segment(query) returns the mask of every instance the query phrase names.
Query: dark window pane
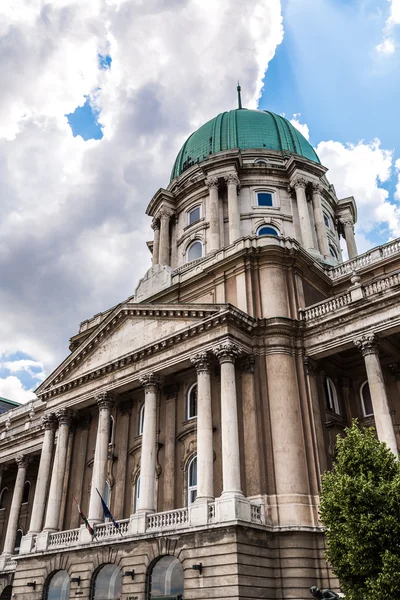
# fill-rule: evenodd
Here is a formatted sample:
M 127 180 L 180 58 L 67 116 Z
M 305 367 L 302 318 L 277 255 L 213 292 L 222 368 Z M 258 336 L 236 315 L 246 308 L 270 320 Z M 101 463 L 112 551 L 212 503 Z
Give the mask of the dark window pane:
M 374 415 L 373 414 L 373 409 L 370 391 L 369 384 L 365 383 L 362 388 L 362 395 L 364 412 L 364 416 Z
M 331 255 L 336 259 L 338 258 L 337 252 L 336 252 L 335 248 L 331 245 L 329 245 L 329 250 Z
M 258 232 L 258 236 L 269 235 L 278 236 L 278 233 L 274 228 L 266 226 L 265 227 L 261 227 Z
M 199 206 L 195 208 L 188 213 L 189 221 L 189 225 L 200 219 L 200 206 Z
M 258 206 L 270 207 L 273 206 L 273 197 L 271 193 L 262 192 L 257 194 L 258 204 Z
M 150 598 L 153 600 L 158 597 L 183 594 L 184 585 L 183 570 L 180 561 L 174 557 L 170 556 L 164 556 L 154 566 L 151 576 L 151 591 Z
M 95 579 L 94 586 L 94 600 L 119 600 L 121 597 L 121 590 L 122 578 L 120 569 L 114 565 L 109 564 L 102 567 L 99 571 Z
M 201 242 L 194 242 L 190 247 L 187 254 L 187 258 L 188 262 L 195 260 L 202 257 L 202 246 Z

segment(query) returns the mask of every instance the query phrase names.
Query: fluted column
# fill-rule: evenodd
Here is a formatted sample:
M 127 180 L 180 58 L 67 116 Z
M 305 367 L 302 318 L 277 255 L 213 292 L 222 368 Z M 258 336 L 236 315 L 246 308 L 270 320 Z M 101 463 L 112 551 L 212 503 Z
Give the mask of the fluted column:
M 176 433 L 176 408 L 178 389 L 178 385 L 171 385 L 164 389 L 165 397 L 164 403 L 165 405 L 165 433 L 164 456 L 164 493 L 163 497 L 164 503 L 163 510 L 173 510 L 175 507 L 175 455 Z
M 159 264 L 164 265 L 169 265 L 170 259 L 170 234 L 169 227 L 170 223 L 171 213 L 166 211 L 162 211 L 159 213 L 160 223 L 159 254 Z
M 12 555 L 14 551 L 17 533 L 18 522 L 26 477 L 27 466 L 28 464 L 27 457 L 21 455 L 16 457 L 16 460 L 18 467 L 10 511 L 7 527 L 5 541 L 3 551 L 3 555 Z
M 160 237 L 160 219 L 156 218 L 153 218 L 152 225 L 154 232 L 153 252 L 152 255 L 152 264 L 154 265 L 159 264 L 159 259 Z
M 221 370 L 221 427 L 222 449 L 223 485 L 223 495 L 242 495 L 240 471 L 240 460 L 237 403 L 236 381 L 235 362 L 240 353 L 239 348 L 231 342 L 227 341 L 216 346 L 213 350 L 219 361 Z
M 214 497 L 213 474 L 213 436 L 212 413 L 210 360 L 207 352 L 199 352 L 191 358 L 191 362 L 195 365 L 197 373 L 197 495 L 196 502 L 200 502 L 206 500 L 212 500 Z
M 154 512 L 156 508 L 155 503 L 156 461 L 157 442 L 156 438 L 157 434 L 157 399 L 158 391 L 161 379 L 152 373 L 148 373 L 139 378 L 145 390 L 145 403 L 141 453 L 140 474 L 140 491 L 137 512 Z
M 314 249 L 314 245 L 311 225 L 306 194 L 306 187 L 308 182 L 303 177 L 296 177 L 291 184 L 295 191 L 296 195 L 299 219 L 301 233 L 303 245 L 307 250 Z
M 379 358 L 378 341 L 374 334 L 368 334 L 354 340 L 354 343 L 361 353 L 364 359 L 370 391 L 374 415 L 376 429 L 379 440 L 385 442 L 392 452 L 397 456 L 398 452 L 396 438 L 394 429 L 381 366 Z
M 46 415 L 42 419 L 42 424 L 45 430 L 37 479 L 30 523 L 29 534 L 38 533 L 42 530 L 43 521 L 46 503 L 49 489 L 51 469 L 54 447 L 55 432 L 57 424 L 55 414 L 51 413 Z
M 313 184 L 312 189 L 312 198 L 314 215 L 315 225 L 318 243 L 319 250 L 322 255 L 326 256 L 330 255 L 327 235 L 322 206 L 321 197 L 321 192 L 322 188 L 320 184 Z
M 240 230 L 240 211 L 238 197 L 238 189 L 240 185 L 239 179 L 236 173 L 231 173 L 224 177 L 227 185 L 228 207 L 229 233 L 229 243 L 231 244 L 241 237 Z
M 204 182 L 209 189 L 209 195 L 208 212 L 210 229 L 209 227 L 207 248 L 210 253 L 219 249 L 220 249 L 220 234 L 219 211 L 218 184 L 218 177 L 210 177 Z
M 97 395 L 96 400 L 99 410 L 99 415 L 92 477 L 88 518 L 91 523 L 97 524 L 103 522 L 104 518 L 101 500 L 97 491 L 104 497 L 104 493 L 107 473 L 107 467 L 110 425 L 110 417 L 113 404 L 113 397 L 107 392 L 103 392 Z
M 355 238 L 354 229 L 354 224 L 353 219 L 349 218 L 341 219 L 340 221 L 343 227 L 344 236 L 346 243 L 349 259 L 357 258 L 358 254 Z

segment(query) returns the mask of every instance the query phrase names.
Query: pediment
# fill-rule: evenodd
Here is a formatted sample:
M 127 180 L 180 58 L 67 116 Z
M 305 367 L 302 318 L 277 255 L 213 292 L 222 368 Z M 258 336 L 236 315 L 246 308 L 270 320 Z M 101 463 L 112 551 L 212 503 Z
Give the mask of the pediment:
M 161 341 L 214 314 L 220 310 L 221 306 L 205 305 L 157 305 L 140 306 L 133 304 L 118 306 L 91 334 L 41 385 L 37 390 L 38 394 L 42 393 L 55 385 L 63 384 L 92 372 L 104 369 L 110 364 L 152 344 L 156 344 Z

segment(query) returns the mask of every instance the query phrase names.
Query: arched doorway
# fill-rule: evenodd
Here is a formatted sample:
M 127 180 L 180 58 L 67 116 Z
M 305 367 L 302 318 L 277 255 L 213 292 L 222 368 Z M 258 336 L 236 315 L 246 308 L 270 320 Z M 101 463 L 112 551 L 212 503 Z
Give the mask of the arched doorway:
M 12 587 L 11 585 L 7 585 L 3 590 L 0 595 L 0 600 L 11 600 L 12 592 Z
M 107 564 L 100 567 L 94 577 L 92 585 L 92 600 L 118 600 L 121 598 L 122 578 L 120 568 L 112 564 Z
M 66 570 L 60 570 L 50 575 L 46 588 L 45 600 L 68 600 L 69 598 L 70 579 Z
M 184 575 L 182 566 L 179 560 L 172 556 L 163 556 L 154 564 L 149 573 L 148 586 L 148 600 L 183 600 L 184 588 Z

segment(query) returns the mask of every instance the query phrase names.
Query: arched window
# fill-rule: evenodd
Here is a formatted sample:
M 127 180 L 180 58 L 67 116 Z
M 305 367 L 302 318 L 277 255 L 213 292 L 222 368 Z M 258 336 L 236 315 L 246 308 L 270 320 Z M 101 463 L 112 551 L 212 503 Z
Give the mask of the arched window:
M 148 600 L 156 600 L 162 598 L 169 598 L 174 599 L 183 598 L 184 590 L 184 577 L 182 565 L 177 558 L 170 556 L 164 556 L 156 562 L 149 573 L 148 584 L 149 591 Z
M 360 395 L 361 399 L 362 411 L 364 417 L 371 416 L 374 414 L 373 411 L 372 401 L 371 397 L 369 384 L 367 380 L 360 386 Z
M 120 600 L 121 596 L 122 580 L 121 571 L 117 566 L 110 564 L 106 564 L 99 569 L 95 575 L 92 586 L 92 600 Z
M 273 227 L 269 226 L 263 226 L 259 228 L 257 232 L 257 236 L 271 235 L 275 236 L 279 236 L 279 232 Z
M 188 247 L 186 252 L 186 256 L 187 262 L 190 262 L 197 259 L 201 258 L 203 254 L 203 248 L 202 243 L 198 240 L 193 241 Z
M 0 494 L 0 510 L 3 509 L 5 509 L 7 505 L 8 495 L 8 488 L 3 488 L 3 489 Z
M 143 433 L 144 417 L 145 403 L 143 403 L 139 411 L 138 420 L 138 435 L 142 435 Z
M 23 532 L 22 529 L 18 529 L 17 532 L 15 543 L 14 553 L 19 555 L 21 542 L 23 536 Z
M 46 592 L 46 600 L 68 600 L 69 596 L 70 580 L 68 573 L 64 570 L 60 570 L 51 575 L 47 585 Z
M 104 501 L 108 508 L 110 508 L 110 503 L 111 489 L 110 485 L 108 481 L 106 481 L 105 484 L 104 491 L 104 495 L 103 497 Z M 107 522 L 109 521 L 109 517 L 105 517 L 105 522 Z
M 336 388 L 332 380 L 327 376 L 324 381 L 324 385 L 326 400 L 326 404 L 328 409 L 337 414 L 340 414 L 339 405 Z
M 136 479 L 135 486 L 135 491 L 134 508 L 134 512 L 136 512 L 138 508 L 139 504 L 140 490 L 140 473 L 139 473 Z
M 187 392 L 187 404 L 186 411 L 187 419 L 191 419 L 197 417 L 197 383 L 193 383 L 189 388 Z
M 187 491 L 188 507 L 196 500 L 197 494 L 197 455 L 191 458 L 188 464 L 187 471 Z
M 201 218 L 201 206 L 199 205 L 187 211 L 188 221 L 188 225 L 191 225 L 197 221 Z
M 257 195 L 257 205 L 260 207 L 272 207 L 273 205 L 273 194 L 270 192 L 258 192 Z
M 27 481 L 26 483 L 25 481 L 23 493 L 22 503 L 28 503 L 29 501 L 30 490 L 31 486 L 30 482 Z
M 329 244 L 329 249 L 331 256 L 337 260 L 338 260 L 338 254 L 335 247 L 331 244 Z
M 114 434 L 115 424 L 114 417 L 112 416 L 110 416 L 109 431 L 109 445 L 115 444 L 114 443 Z

